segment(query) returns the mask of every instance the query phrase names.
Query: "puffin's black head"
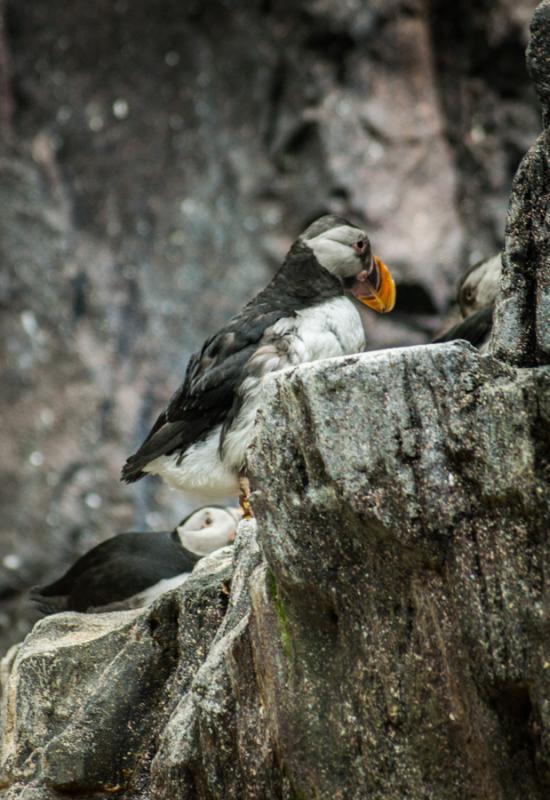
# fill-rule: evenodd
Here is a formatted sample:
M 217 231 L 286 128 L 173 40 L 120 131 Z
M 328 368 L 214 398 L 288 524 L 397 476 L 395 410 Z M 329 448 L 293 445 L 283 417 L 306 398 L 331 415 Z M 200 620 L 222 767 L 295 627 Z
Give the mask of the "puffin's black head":
M 315 221 L 299 237 L 313 252 L 319 264 L 342 281 L 343 287 L 364 304 L 381 313 L 387 313 L 394 308 L 396 294 L 394 281 L 388 269 L 381 259 L 373 255 L 369 238 L 365 232 L 342 218 L 327 214 Z

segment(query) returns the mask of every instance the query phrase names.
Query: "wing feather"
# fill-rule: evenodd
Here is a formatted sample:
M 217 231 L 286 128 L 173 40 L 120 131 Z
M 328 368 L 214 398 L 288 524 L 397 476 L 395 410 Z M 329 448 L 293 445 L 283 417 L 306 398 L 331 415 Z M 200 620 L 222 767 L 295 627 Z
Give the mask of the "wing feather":
M 433 339 L 433 343 L 443 343 L 461 339 L 467 341 L 478 348 L 486 342 L 491 332 L 493 317 L 493 306 L 489 305 L 475 312 L 456 324 L 439 336 Z
M 245 374 L 245 366 L 255 351 L 266 329 L 282 316 L 281 312 L 258 315 L 247 321 L 238 317 L 226 328 L 205 342 L 202 350 L 190 358 L 182 386 L 176 391 L 165 410 L 160 414 L 147 437 L 137 452 L 127 460 L 122 472 L 122 479 L 130 483 L 144 476 L 143 468 L 155 458 L 179 451 L 183 452 L 192 444 L 225 420 L 235 402 L 235 392 Z
M 122 479 L 129 483 L 144 476 L 143 468 L 157 457 L 177 452 L 181 453 L 234 413 L 239 402 L 236 391 L 245 375 L 246 365 L 258 346 L 266 330 L 283 318 L 293 317 L 298 310 L 343 293 L 341 282 L 318 264 L 312 251 L 299 239 L 292 247 L 283 265 L 269 285 L 252 300 L 219 332 L 206 341 L 201 351 L 191 357 L 182 386 L 176 391 L 165 410 L 160 414 L 147 437 L 137 452 L 128 459 L 122 470 Z

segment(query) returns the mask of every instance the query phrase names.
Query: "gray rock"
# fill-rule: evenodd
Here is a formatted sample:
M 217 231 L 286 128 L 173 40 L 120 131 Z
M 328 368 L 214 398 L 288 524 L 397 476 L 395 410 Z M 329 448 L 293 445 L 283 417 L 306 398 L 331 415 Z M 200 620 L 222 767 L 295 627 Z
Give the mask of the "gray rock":
M 199 697 L 186 697 L 188 734 L 171 743 L 171 759 L 156 756 L 154 770 L 158 796 L 167 797 L 177 788 L 180 797 L 343 797 L 543 798 L 548 793 L 548 754 L 545 743 L 536 744 L 536 733 L 548 730 L 544 694 L 547 687 L 544 600 L 544 547 L 549 517 L 547 486 L 531 431 L 548 423 L 537 408 L 550 386 L 550 370 L 516 371 L 459 344 L 359 356 L 291 370 L 273 380 L 252 454 L 259 540 L 267 561 L 250 580 L 252 611 L 245 630 L 240 622 L 202 669 L 209 678 Z M 193 747 L 181 745 L 191 735 Z
M 267 282 L 297 232 L 317 214 L 331 210 L 367 223 L 377 251 L 395 271 L 399 283 L 397 312 L 384 320 L 372 314 L 369 336 L 372 347 L 425 342 L 438 324 L 438 314 L 453 297 L 458 276 L 468 264 L 499 249 L 512 174 L 539 129 L 535 92 L 531 88 L 523 57 L 534 0 L 505 0 L 477 5 L 467 0 L 420 2 L 395 0 L 247 3 L 237 10 L 224 0 L 150 3 L 105 0 L 74 4 L 68 16 L 64 0 L 6 0 L 0 4 L 0 208 L 0 361 L 8 363 L 1 380 L 0 479 L 0 652 L 25 635 L 33 621 L 22 595 L 29 585 L 50 582 L 97 542 L 124 530 L 171 528 L 190 506 L 151 477 L 130 489 L 118 485 L 119 469 L 181 380 L 189 353 Z
M 4 659 L 2 675 L 2 784 L 11 787 L 9 796 L 27 797 L 28 786 L 36 786 L 37 797 L 50 797 L 49 792 L 115 792 L 125 790 L 131 779 L 134 788 L 140 784 L 156 749 L 158 735 L 204 658 L 224 616 L 231 573 L 231 558 L 215 560 L 210 557 L 211 571 L 202 564 L 200 573 L 188 579 L 183 588 L 162 596 L 149 609 L 93 615 L 63 613 L 40 620 L 29 637 Z
M 546 0 L 539 5 L 533 18 L 531 39 L 527 55 L 530 69 L 543 109 L 543 117 L 546 127 L 524 158 L 516 175 L 508 213 L 501 295 L 496 307 L 493 348 L 496 355 L 512 363 L 527 366 L 550 363 L 550 244 L 548 234 L 548 208 L 550 201 L 550 127 L 550 66 L 548 56 L 548 43 L 550 35 L 550 2 Z
M 132 800 L 302 800 L 306 798 L 349 800 L 545 800 L 550 792 L 550 639 L 548 635 L 548 532 L 550 521 L 550 369 L 545 360 L 546 332 L 541 315 L 545 301 L 547 224 L 535 200 L 548 192 L 544 136 L 527 157 L 514 186 L 506 245 L 506 265 L 491 356 L 461 343 L 382 351 L 302 366 L 273 376 L 266 389 L 250 463 L 256 521 L 240 524 L 232 560 L 227 552 L 212 557 L 189 581 L 142 611 L 94 616 L 64 615 L 45 619 L 5 661 L 2 670 L 2 787 L 7 800 L 60 800 L 70 794 L 106 799 L 116 793 Z M 377 3 L 370 12 L 318 3 L 313 10 L 334 33 L 352 18 L 361 38 L 381 23 Z M 550 37 L 546 35 L 548 0 L 534 17 L 531 59 L 542 100 Z
M 535 430 L 548 431 L 550 368 L 515 369 L 460 343 L 360 355 L 291 369 L 270 381 L 251 459 L 260 553 L 255 542 L 255 523 L 243 523 L 239 528 L 227 611 L 223 602 L 231 573 L 226 556 L 210 559 L 210 567 L 147 611 L 96 616 L 63 615 L 42 621 L 8 665 L 4 693 L 4 781 L 14 798 L 34 781 L 38 799 L 66 791 L 166 798 L 387 798 L 544 798 L 550 787 L 548 652 L 545 569 L 548 520 L 547 440 L 532 437 Z

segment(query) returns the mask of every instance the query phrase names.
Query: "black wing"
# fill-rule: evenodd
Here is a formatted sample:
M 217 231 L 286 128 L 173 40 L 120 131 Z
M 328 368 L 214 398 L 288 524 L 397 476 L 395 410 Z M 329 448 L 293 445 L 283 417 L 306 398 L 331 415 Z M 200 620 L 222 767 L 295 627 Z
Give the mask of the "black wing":
M 244 377 L 246 363 L 255 351 L 266 329 L 282 318 L 293 316 L 297 311 L 314 303 L 342 293 L 342 287 L 338 279 L 320 266 L 309 248 L 299 240 L 293 245 L 283 265 L 270 284 L 261 292 L 219 332 L 206 341 L 201 351 L 191 357 L 182 386 L 176 391 L 168 406 L 159 416 L 139 450 L 128 459 L 122 470 L 122 480 L 132 482 L 144 477 L 143 468 L 158 456 L 184 451 L 192 444 L 218 425 L 224 422 L 235 402 L 235 391 Z
M 266 329 L 285 314 L 278 312 L 260 313 L 247 319 L 242 314 L 221 331 L 206 342 L 200 352 L 192 356 L 188 365 L 183 384 L 172 397 L 166 409 L 160 414 L 147 437 L 137 452 L 129 457 L 122 471 L 122 480 L 132 482 L 143 477 L 143 467 L 159 456 L 186 450 L 189 446 L 225 420 L 234 402 L 236 389 L 244 376 L 246 363 L 255 351 Z
M 492 328 L 493 312 L 493 306 L 489 305 L 470 315 L 433 340 L 433 343 L 441 343 L 448 342 L 460 339 L 466 340 L 478 348 L 486 342 L 490 334 Z
M 163 579 L 172 577 L 184 572 L 191 572 L 199 557 L 185 551 L 170 531 L 149 533 L 128 533 L 120 534 L 98 545 L 79 558 L 60 579 L 46 586 L 33 588 L 30 593 L 31 600 L 44 613 L 54 613 L 64 610 L 85 611 L 89 608 L 124 600 Z
M 163 539 L 171 547 L 170 532 L 146 533 L 138 533 L 130 532 L 119 534 L 104 541 L 92 548 L 76 560 L 63 576 L 56 581 L 46 586 L 33 589 L 33 593 L 40 593 L 44 596 L 52 596 L 68 594 L 84 573 L 103 564 L 118 558 L 129 558 L 135 553 L 150 553 L 156 543 L 163 543 Z
M 87 570 L 80 576 L 78 581 L 69 586 L 66 594 L 53 596 L 35 591 L 30 597 L 42 612 L 48 613 L 48 608 L 52 608 L 55 612 L 59 610 L 68 610 L 84 612 L 91 608 L 98 608 L 114 602 L 123 601 L 165 578 L 173 577 L 174 573 L 165 563 L 158 563 L 142 555 L 123 556 L 119 555 L 108 561 Z

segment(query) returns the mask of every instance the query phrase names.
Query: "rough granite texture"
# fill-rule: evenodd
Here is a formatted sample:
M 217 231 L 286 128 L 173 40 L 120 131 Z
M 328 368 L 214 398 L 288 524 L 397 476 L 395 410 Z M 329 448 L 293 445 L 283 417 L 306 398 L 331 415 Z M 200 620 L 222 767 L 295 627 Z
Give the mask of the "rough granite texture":
M 3 423 L 0 429 L 0 653 L 27 633 L 33 620 L 22 598 L 29 585 L 49 583 L 84 551 L 123 529 L 170 529 L 190 506 L 152 477 L 130 488 L 118 484 L 119 470 L 181 380 L 188 356 L 268 281 L 296 233 L 325 210 L 345 214 L 367 225 L 377 251 L 395 272 L 399 286 L 397 310 L 389 317 L 370 316 L 371 347 L 424 343 L 438 326 L 463 268 L 501 247 L 510 184 L 519 161 L 539 131 L 539 106 L 523 58 L 535 0 L 348 0 L 294 0 L 231 2 L 227 0 L 97 0 L 67 4 L 66 0 L 1 0 L 0 5 L 0 403 Z
M 543 109 L 544 130 L 523 159 L 515 177 L 506 226 L 506 246 L 504 255 L 501 294 L 496 307 L 493 346 L 495 354 L 509 362 L 524 366 L 550 364 L 550 248 L 549 226 L 550 202 L 550 82 L 549 40 L 550 32 L 550 3 L 546 0 L 538 6 L 533 19 L 532 34 L 527 54 L 528 63 Z
M 544 800 L 550 795 L 550 646 L 548 604 L 550 504 L 550 375 L 546 299 L 548 223 L 536 202 L 548 194 L 543 135 L 524 160 L 511 197 L 506 244 L 506 267 L 490 356 L 482 355 L 465 343 L 413 347 L 365 354 L 296 367 L 269 379 L 249 459 L 256 521 L 240 524 L 235 547 L 205 560 L 187 584 L 157 600 L 149 609 L 101 616 L 68 614 L 46 618 L 5 658 L 2 667 L 0 787 L 6 800 L 58 800 L 71 795 L 103 800 L 117 795 L 132 800 Z M 544 0 L 534 18 L 531 69 L 541 100 L 547 102 L 550 68 L 550 0 Z
M 107 796 L 125 790 L 130 780 L 135 791 L 147 785 L 151 760 L 158 747 L 158 737 L 182 695 L 186 693 L 223 620 L 228 602 L 232 552 L 221 551 L 222 558 L 206 558 L 181 592 L 165 594 L 147 610 L 88 615 L 68 613 L 48 617 L 37 624 L 22 646 L 14 646 L 2 664 L 2 787 L 11 786 L 5 797 L 16 797 L 37 787 L 37 797 L 49 797 L 51 792 L 105 792 Z M 252 558 L 252 548 L 247 548 L 247 558 Z
M 37 799 L 58 797 L 68 791 L 107 797 L 117 791 L 128 797 L 235 799 L 324 798 L 397 800 L 444 797 L 448 800 L 543 800 L 550 790 L 550 655 L 546 601 L 548 548 L 550 368 L 516 369 L 459 343 L 366 354 L 303 366 L 271 380 L 251 457 L 259 552 L 253 522 L 239 528 L 233 567 L 229 556 L 210 573 L 207 564 L 183 589 L 167 594 L 149 610 L 101 616 L 61 615 L 43 620 L 3 667 L 3 782 L 9 798 L 23 797 L 31 785 Z

